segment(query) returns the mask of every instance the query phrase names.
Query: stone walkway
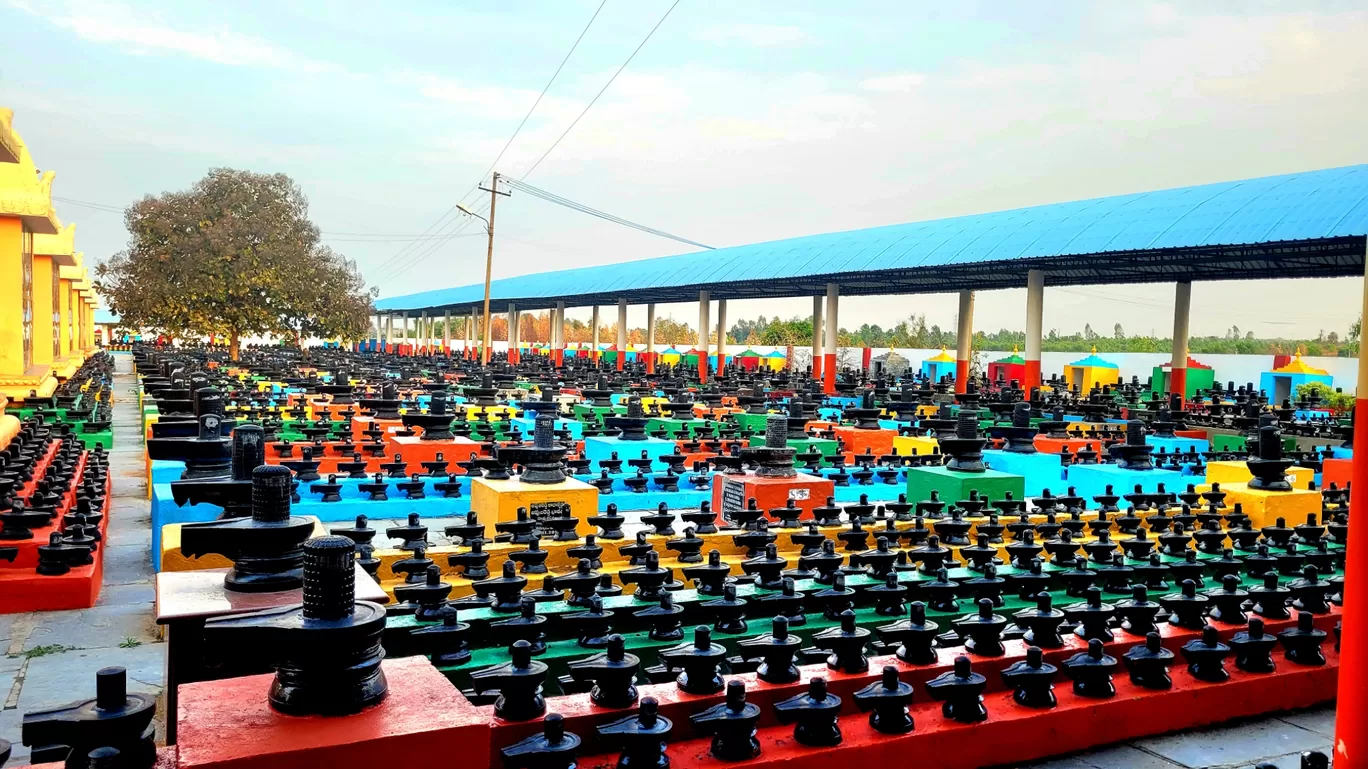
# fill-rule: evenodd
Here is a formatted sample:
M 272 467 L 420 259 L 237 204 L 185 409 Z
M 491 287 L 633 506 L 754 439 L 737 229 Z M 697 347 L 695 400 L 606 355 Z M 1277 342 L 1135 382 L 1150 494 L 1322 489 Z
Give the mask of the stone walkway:
M 103 589 L 97 606 L 86 610 L 0 616 L 0 693 L 8 692 L 0 713 L 0 736 L 14 743 L 10 767 L 28 765 L 29 749 L 19 744 L 22 713 L 93 696 L 95 670 L 116 664 L 128 669 L 130 691 L 161 693 L 164 681 L 165 649 L 154 621 L 154 591 L 150 557 L 151 542 L 143 447 L 130 356 L 118 353 L 114 389 L 114 449 L 111 456 L 113 483 Z M 1319 750 L 1329 753 L 1334 729 L 1334 707 L 1330 707 L 1150 738 L 1031 765 L 1031 769 L 1235 769 L 1268 761 L 1283 769 L 1297 769 L 1300 751 Z M 433 541 L 445 541 L 441 530 L 456 519 L 426 519 Z M 375 520 L 371 525 L 380 530 L 403 522 Z

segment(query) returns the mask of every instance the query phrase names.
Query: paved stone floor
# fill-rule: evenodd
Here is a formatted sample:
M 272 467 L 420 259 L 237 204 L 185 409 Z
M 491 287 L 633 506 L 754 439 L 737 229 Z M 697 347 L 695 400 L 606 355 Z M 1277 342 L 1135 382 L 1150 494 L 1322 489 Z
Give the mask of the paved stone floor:
M 154 590 L 150 559 L 150 519 L 140 430 L 130 356 L 116 355 L 112 500 L 105 556 L 105 582 L 98 605 L 86 610 L 0 616 L 0 695 L 5 697 L 0 714 L 0 735 L 15 744 L 9 767 L 27 765 L 29 749 L 19 744 L 21 713 L 93 696 L 95 670 L 118 664 L 129 670 L 129 686 L 132 691 L 161 693 L 164 683 L 165 649 L 154 621 Z M 1334 707 L 1329 707 L 1150 738 L 1033 764 L 1030 769 L 1194 769 L 1250 767 L 1265 760 L 1283 769 L 1295 769 L 1302 750 L 1330 750 L 1334 726 Z M 434 541 L 443 541 L 442 528 L 455 519 L 427 519 Z M 377 529 L 402 522 L 377 520 L 371 523 Z

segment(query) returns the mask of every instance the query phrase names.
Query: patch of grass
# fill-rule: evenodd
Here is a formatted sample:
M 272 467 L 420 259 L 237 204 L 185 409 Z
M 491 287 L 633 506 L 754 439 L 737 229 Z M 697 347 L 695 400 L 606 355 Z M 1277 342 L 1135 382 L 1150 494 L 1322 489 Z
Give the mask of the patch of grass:
M 61 644 L 49 644 L 47 645 L 40 645 L 28 650 L 21 652 L 18 656 L 32 659 L 57 654 L 77 649 L 76 647 L 68 646 Z
M 126 637 L 118 644 L 119 648 L 125 648 L 125 649 L 138 647 L 142 645 L 142 641 L 131 637 Z

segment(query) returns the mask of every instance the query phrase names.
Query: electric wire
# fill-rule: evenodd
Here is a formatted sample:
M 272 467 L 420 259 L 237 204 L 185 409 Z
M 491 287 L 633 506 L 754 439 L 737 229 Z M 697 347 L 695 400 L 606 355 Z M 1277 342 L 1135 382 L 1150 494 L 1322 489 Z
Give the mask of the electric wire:
M 616 216 L 535 187 L 520 180 L 509 177 L 502 177 L 513 190 L 520 191 L 549 202 L 627 227 L 701 248 L 714 251 L 714 247 Z

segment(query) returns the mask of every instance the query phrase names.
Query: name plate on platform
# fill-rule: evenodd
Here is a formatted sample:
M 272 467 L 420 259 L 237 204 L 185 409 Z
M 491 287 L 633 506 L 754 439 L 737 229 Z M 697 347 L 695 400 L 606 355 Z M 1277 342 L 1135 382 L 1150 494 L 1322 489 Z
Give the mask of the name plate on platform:
M 724 477 L 722 492 L 722 511 L 737 511 L 745 509 L 746 503 L 745 487 L 742 482 Z
M 571 517 L 571 505 L 563 501 L 547 501 L 545 502 L 534 502 L 529 505 L 528 513 L 531 520 L 538 520 Z

